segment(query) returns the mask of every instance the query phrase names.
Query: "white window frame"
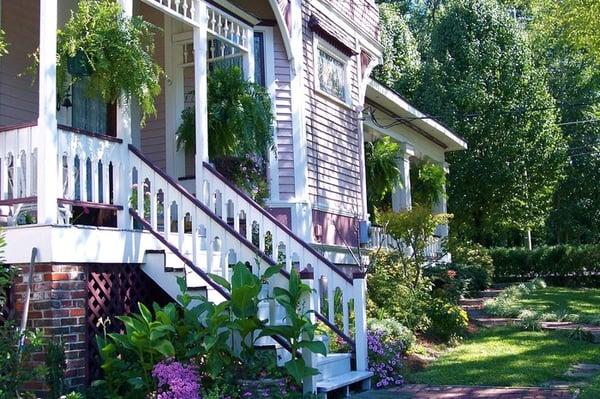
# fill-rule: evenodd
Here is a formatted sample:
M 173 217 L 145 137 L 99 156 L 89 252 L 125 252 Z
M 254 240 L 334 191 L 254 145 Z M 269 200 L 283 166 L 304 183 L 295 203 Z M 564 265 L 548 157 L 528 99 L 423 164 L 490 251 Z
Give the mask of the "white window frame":
M 351 89 L 350 84 L 351 80 L 349 64 L 351 60 L 351 57 L 345 55 L 330 44 L 324 40 L 320 39 L 316 34 L 313 34 L 313 55 L 315 72 L 314 77 L 314 89 L 318 94 L 346 107 L 350 107 L 352 104 Z M 325 91 L 320 86 L 319 54 L 320 50 L 341 63 L 343 67 L 343 88 L 344 94 L 342 99 Z

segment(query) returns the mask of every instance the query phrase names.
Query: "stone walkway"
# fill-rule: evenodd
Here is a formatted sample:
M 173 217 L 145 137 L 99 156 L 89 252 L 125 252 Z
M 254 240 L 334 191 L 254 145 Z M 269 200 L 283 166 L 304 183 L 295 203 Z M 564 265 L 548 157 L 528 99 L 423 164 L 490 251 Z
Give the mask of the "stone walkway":
M 463 399 L 572 399 L 576 396 L 568 389 L 544 388 L 516 388 L 494 387 L 476 387 L 454 386 L 433 386 L 413 384 L 406 384 L 405 386 L 383 390 L 374 390 L 351 396 L 354 399 Z

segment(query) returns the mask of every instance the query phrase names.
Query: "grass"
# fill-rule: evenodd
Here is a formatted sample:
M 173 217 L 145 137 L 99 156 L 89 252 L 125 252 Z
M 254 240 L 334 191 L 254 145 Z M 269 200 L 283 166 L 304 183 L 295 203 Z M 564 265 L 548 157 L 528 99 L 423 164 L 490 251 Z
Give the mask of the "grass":
M 600 319 L 600 289 L 573 289 L 558 287 L 548 287 L 543 289 L 537 290 L 525 296 L 518 300 L 518 304 L 522 307 L 536 311 L 540 313 L 554 313 L 565 312 L 576 314 L 585 319 L 592 319 L 596 318 Z
M 591 380 L 590 380 L 589 384 L 583 387 L 581 392 L 578 398 L 581 399 L 596 399 L 600 398 L 600 375 L 598 375 Z
M 514 327 L 502 327 L 504 328 L 483 329 L 476 333 L 459 346 L 449 350 L 428 366 L 425 370 L 407 374 L 406 378 L 409 382 L 439 385 L 484 385 L 507 386 L 537 386 L 547 381 L 560 378 L 571 365 L 582 362 L 598 362 L 600 358 L 600 346 L 585 342 L 570 340 L 567 336 L 554 332 L 542 332 L 522 331 Z

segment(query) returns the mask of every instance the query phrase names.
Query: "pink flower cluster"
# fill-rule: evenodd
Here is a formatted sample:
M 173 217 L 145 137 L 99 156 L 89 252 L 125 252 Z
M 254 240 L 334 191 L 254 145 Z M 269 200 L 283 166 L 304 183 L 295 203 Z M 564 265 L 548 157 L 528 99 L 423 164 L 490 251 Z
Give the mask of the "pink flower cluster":
M 152 372 L 152 376 L 158 380 L 157 399 L 200 399 L 200 387 L 198 371 L 194 365 L 185 365 L 176 361 L 165 360 L 155 365 Z

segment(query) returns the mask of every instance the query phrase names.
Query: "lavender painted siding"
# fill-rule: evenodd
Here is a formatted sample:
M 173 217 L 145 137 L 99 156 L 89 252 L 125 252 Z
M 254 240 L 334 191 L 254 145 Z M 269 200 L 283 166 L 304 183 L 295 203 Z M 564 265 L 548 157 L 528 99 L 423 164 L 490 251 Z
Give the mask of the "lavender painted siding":
M 360 121 L 358 112 L 350 105 L 342 104 L 317 91 L 315 87 L 317 68 L 314 51 L 314 39 L 325 41 L 312 31 L 307 24 L 312 14 L 329 25 L 333 23 L 313 5 L 305 3 L 303 7 L 303 33 L 305 64 L 306 116 L 308 177 L 309 193 L 312 203 L 326 206 L 330 209 L 336 209 L 357 214 L 362 213 L 362 205 L 360 155 L 359 128 Z M 357 55 L 347 58 L 349 96 L 352 103 L 358 103 L 358 78 L 359 68 Z M 344 36 L 344 42 L 353 43 L 353 32 L 344 31 L 341 26 L 333 26 L 337 35 Z
M 358 246 L 358 219 L 353 217 L 338 215 L 313 209 L 312 215 L 313 221 L 313 242 L 326 244 L 343 246 L 347 245 L 353 247 Z
M 26 122 L 36 121 L 38 116 L 38 78 L 32 86 L 33 77 L 26 74 L 19 77 L 33 62 L 27 55 L 35 51 L 39 43 L 39 1 L 3 1 L 0 25 L 6 33 L 6 38 L 9 45 L 9 54 L 0 58 L 0 125 L 11 125 Z
M 291 209 L 289 208 L 267 208 L 268 212 L 277 219 L 277 221 L 281 223 L 290 229 L 292 229 L 293 228 L 291 220 Z
M 163 89 L 160 94 L 155 100 L 155 105 L 157 110 L 157 114 L 148 118 L 145 125 L 140 131 L 141 139 L 141 150 L 153 163 L 163 170 L 166 168 L 166 145 L 165 122 L 165 99 L 164 90 L 166 82 L 164 75 L 161 80 L 161 86 Z M 163 13 L 141 2 L 139 10 L 144 19 L 160 28 L 155 35 L 155 60 L 164 70 L 164 17 Z
M 324 0 L 332 7 L 334 7 L 349 19 L 355 22 L 373 39 L 379 39 L 379 12 L 374 0 Z
M 291 73 L 290 66 L 279 27 L 273 28 L 273 42 L 275 58 L 274 62 L 275 82 L 275 103 L 277 138 L 277 159 L 279 175 L 279 198 L 282 200 L 288 200 L 294 197 L 295 192 L 294 173 L 294 156 L 293 141 L 292 118 L 291 93 L 290 80 L 291 82 Z

